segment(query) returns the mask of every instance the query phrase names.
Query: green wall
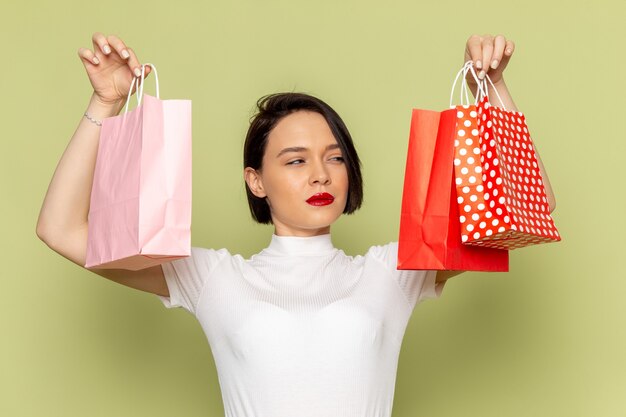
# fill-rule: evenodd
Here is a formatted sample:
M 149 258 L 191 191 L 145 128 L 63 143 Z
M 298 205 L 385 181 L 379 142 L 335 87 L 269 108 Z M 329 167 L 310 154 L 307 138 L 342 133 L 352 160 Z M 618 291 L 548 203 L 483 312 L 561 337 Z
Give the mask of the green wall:
M 626 416 L 626 306 L 626 275 L 622 270 L 626 211 L 624 110 L 624 50 L 626 5 L 621 1 L 479 1 L 475 2 L 265 1 L 92 2 L 60 0 L 53 2 L 2 2 L 0 9 L 1 218 L 2 298 L 0 305 L 0 416 L 49 416 L 222 416 L 221 396 L 209 346 L 196 320 L 183 310 L 166 310 L 156 297 L 120 286 L 81 269 L 50 250 L 34 235 L 38 211 L 57 162 L 85 109 L 91 88 L 76 52 L 80 46 L 90 47 L 93 31 L 118 34 L 146 61 L 158 65 L 162 97 L 193 99 L 194 168 L 193 244 L 250 255 L 267 244 L 272 229 L 253 224 L 248 215 L 241 173 L 242 141 L 257 98 L 270 92 L 298 90 L 321 96 L 339 111 L 351 130 L 364 164 L 366 202 L 359 214 L 341 219 L 333 229 L 334 243 L 351 254 L 362 253 L 371 245 L 396 240 L 411 107 L 445 109 L 452 79 L 461 62 L 465 39 L 472 33 L 502 33 L 516 41 L 517 49 L 505 76 L 519 108 L 526 113 L 531 131 L 550 176 L 557 198 L 556 222 L 564 242 L 514 251 L 509 274 L 467 274 L 449 281 L 441 299 L 419 305 L 409 324 L 400 358 L 393 417 L 584 416 Z

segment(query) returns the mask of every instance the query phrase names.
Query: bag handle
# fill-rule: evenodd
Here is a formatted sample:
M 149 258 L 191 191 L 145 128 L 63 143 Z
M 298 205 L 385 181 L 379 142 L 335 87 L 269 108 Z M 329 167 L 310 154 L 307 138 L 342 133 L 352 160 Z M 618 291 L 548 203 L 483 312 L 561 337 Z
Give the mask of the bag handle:
M 141 101 L 143 97 L 143 93 L 145 77 L 145 67 L 150 66 L 154 72 L 154 75 L 156 83 L 156 96 L 159 100 L 160 97 L 159 84 L 157 69 L 152 63 L 146 63 L 141 66 L 141 77 L 134 76 L 130 86 L 129 91 L 126 102 L 125 109 L 125 113 L 128 112 L 128 109 L 131 93 L 136 81 L 137 83 L 137 106 L 141 106 Z
M 499 95 L 498 91 L 487 73 L 484 80 L 483 78 L 485 95 L 488 99 L 489 98 L 487 82 L 492 86 L 494 92 L 495 92 L 496 96 L 500 102 L 501 106 L 502 109 L 506 111 L 507 110 L 500 95 Z
M 466 78 L 468 72 L 470 72 L 476 81 L 477 85 L 477 88 L 475 104 L 477 104 L 480 98 L 486 95 L 483 89 L 483 81 L 479 80 L 474 70 L 472 61 L 467 61 L 463 66 L 458 72 L 453 83 L 450 95 L 450 107 L 453 108 L 453 97 L 455 88 L 460 76 L 462 76 L 461 84 L 460 97 L 460 101 L 462 105 L 469 104 L 469 99 L 468 88 Z
M 498 92 L 490 77 L 486 74 L 483 80 L 480 81 L 473 67 L 473 61 L 467 61 L 462 68 L 458 71 L 453 84 L 450 96 L 450 108 L 454 107 L 452 103 L 454 91 L 459 78 L 462 75 L 460 98 L 461 104 L 464 105 L 465 103 L 469 104 L 469 99 L 468 88 L 466 78 L 468 72 L 470 71 L 477 84 L 476 98 L 474 104 L 477 104 L 483 97 L 487 97 L 489 100 L 489 92 L 487 82 L 492 86 L 497 98 L 500 102 L 502 108 L 506 111 L 506 108 L 501 97 Z M 465 96 L 465 102 L 462 100 Z

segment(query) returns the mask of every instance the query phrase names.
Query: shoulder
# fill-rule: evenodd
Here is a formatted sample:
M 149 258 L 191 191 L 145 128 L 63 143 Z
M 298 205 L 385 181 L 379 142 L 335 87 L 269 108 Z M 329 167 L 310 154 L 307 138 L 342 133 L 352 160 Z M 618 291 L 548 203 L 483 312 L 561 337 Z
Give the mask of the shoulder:
M 171 266 L 176 269 L 179 270 L 191 269 L 200 273 L 206 273 L 208 272 L 225 259 L 234 258 L 234 256 L 226 249 L 212 249 L 200 247 L 192 247 L 191 252 L 189 257 L 183 258 L 170 262 Z
M 233 256 L 227 248 L 216 249 L 201 247 L 192 247 L 192 252 L 194 255 L 201 256 L 218 257 L 222 257 Z
M 372 259 L 382 263 L 386 266 L 392 269 L 397 269 L 398 243 L 396 242 L 391 242 L 384 245 L 379 245 L 371 246 L 368 250 L 364 256 L 365 259 Z
M 167 308 L 178 307 L 182 307 L 195 315 L 197 304 L 205 284 L 211 274 L 219 269 L 224 260 L 234 258 L 227 249 L 219 249 L 219 250 L 196 247 L 192 247 L 190 256 L 161 264 L 168 289 L 169 297 L 160 297 L 162 301 Z
M 424 270 L 402 270 L 398 269 L 398 242 L 391 242 L 384 245 L 377 245 L 370 247 L 364 256 L 363 256 L 366 262 L 375 262 L 384 266 L 385 269 L 389 271 L 394 275 L 406 278 L 423 275 L 426 271 Z M 434 275 L 437 272 L 432 271 Z
M 371 259 L 375 262 L 384 265 L 384 267 L 397 283 L 404 293 L 412 308 L 421 301 L 428 298 L 437 298 L 441 293 L 444 284 L 438 285 L 436 282 L 437 271 L 431 270 L 400 270 L 397 268 L 398 262 L 398 242 L 391 242 L 385 245 L 372 246 L 364 256 L 367 259 Z
M 223 248 L 221 249 L 214 249 L 199 247 L 192 247 L 191 252 L 190 258 L 197 260 L 212 261 L 212 262 L 219 261 L 226 258 L 232 258 L 233 256 L 228 249 Z

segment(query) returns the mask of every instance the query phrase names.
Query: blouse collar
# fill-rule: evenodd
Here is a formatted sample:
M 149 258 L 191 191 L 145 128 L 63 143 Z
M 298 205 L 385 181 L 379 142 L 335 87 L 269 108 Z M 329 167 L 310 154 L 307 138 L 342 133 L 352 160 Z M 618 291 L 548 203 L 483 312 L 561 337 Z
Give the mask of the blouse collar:
M 292 256 L 297 255 L 321 255 L 332 251 L 335 249 L 332 243 L 330 234 L 321 235 L 309 237 L 279 236 L 273 234 L 271 241 L 267 249 L 266 249 L 268 253 L 280 255 L 288 255 Z

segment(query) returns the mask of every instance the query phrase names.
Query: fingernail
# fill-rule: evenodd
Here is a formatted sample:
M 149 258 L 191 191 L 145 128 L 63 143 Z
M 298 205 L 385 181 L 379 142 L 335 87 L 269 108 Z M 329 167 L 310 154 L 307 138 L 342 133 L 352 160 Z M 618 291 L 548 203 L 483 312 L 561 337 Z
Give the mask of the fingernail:
M 110 47 L 108 45 L 104 45 L 103 49 L 105 54 L 109 54 L 111 51 Z
M 482 63 L 479 59 L 477 62 L 476 60 L 476 68 L 478 69 L 482 69 Z
M 123 58 L 129 58 L 130 56 L 129 52 L 127 50 L 123 50 L 121 54 Z
M 135 68 L 134 71 L 136 77 L 140 77 L 141 76 L 141 72 L 139 68 Z
M 478 78 L 480 79 L 484 79 L 485 75 L 485 71 L 483 71 L 481 70 L 478 74 Z
M 97 57 L 93 57 L 93 60 L 94 64 L 99 64 L 100 62 L 98 58 Z
M 513 52 L 512 51 L 511 49 L 506 49 L 506 51 L 505 51 L 507 55 L 509 55 Z
M 491 64 L 491 68 L 496 69 L 498 65 L 498 61 L 497 60 L 493 60 Z

